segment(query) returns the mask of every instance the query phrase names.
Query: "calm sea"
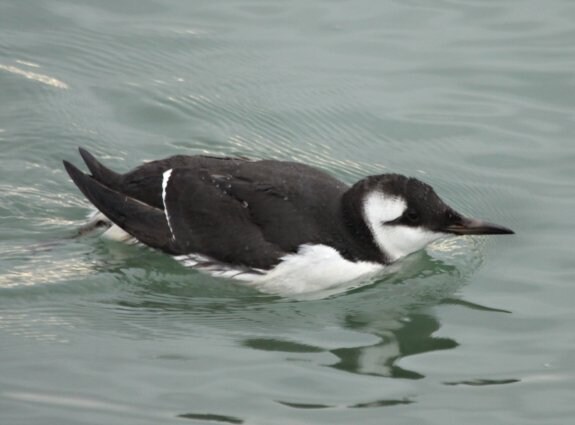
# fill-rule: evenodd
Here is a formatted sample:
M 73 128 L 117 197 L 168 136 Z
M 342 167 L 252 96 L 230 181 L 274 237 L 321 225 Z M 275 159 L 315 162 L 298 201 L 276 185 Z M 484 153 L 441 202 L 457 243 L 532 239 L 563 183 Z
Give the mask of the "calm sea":
M 98 0 L 0 0 L 0 423 L 8 425 L 151 424 L 309 425 L 314 424 L 546 424 L 571 424 L 575 419 L 575 139 L 575 3 L 570 0 L 329 0 Z M 186 270 L 162 254 L 132 246 L 122 246 L 95 238 L 67 239 L 88 213 L 90 207 L 62 169 L 61 159 L 79 162 L 76 147 L 85 146 L 116 170 L 126 170 L 146 160 L 189 152 L 297 160 L 323 168 L 349 183 L 371 173 L 398 172 L 422 178 L 458 210 L 514 228 L 517 236 L 447 240 L 409 258 L 398 271 L 357 289 L 317 299 L 303 300 L 274 296 Z

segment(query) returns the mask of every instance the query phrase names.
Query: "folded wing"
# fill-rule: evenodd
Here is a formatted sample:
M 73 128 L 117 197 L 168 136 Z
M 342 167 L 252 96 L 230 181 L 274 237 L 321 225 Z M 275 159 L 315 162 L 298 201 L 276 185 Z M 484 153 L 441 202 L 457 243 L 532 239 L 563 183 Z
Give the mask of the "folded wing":
M 163 210 L 156 208 L 131 197 L 111 189 L 98 181 L 93 177 L 85 174 L 65 160 L 64 165 L 68 173 L 76 185 L 94 206 L 114 223 L 141 242 L 147 245 L 171 254 L 178 254 L 181 250 L 173 241 Z
M 93 175 L 87 175 L 65 160 L 63 165 L 74 182 L 91 203 L 115 224 L 144 244 L 173 255 L 197 254 L 219 262 L 257 269 L 268 269 L 277 264 L 288 251 L 267 238 L 263 231 L 267 226 L 265 220 L 260 225 L 256 219 L 262 215 L 250 208 L 250 203 L 264 202 L 259 196 L 270 188 L 231 178 L 222 180 L 222 176 L 202 167 L 196 168 L 187 167 L 171 168 L 158 174 L 157 165 L 151 171 L 147 179 L 145 169 L 138 171 L 142 176 L 128 180 L 103 166 L 87 151 L 81 149 L 81 154 Z M 137 181 L 142 187 L 133 187 Z
M 266 239 L 260 227 L 253 220 L 249 204 L 245 199 L 233 196 L 228 187 L 204 169 L 175 168 L 164 172 L 163 191 L 164 213 L 176 245 L 183 253 L 198 253 L 228 264 L 236 264 L 261 269 L 268 269 L 277 264 L 286 253 L 276 244 Z

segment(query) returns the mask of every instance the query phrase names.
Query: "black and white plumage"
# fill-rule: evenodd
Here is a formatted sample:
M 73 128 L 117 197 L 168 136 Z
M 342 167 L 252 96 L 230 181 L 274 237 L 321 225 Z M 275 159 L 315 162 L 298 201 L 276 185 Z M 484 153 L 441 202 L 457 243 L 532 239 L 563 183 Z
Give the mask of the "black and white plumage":
M 420 249 L 436 239 L 450 235 L 469 234 L 505 234 L 514 232 L 504 227 L 464 217 L 445 204 L 430 186 L 416 179 L 396 174 L 386 174 L 367 177 L 350 187 L 324 172 L 300 163 L 271 160 L 252 161 L 247 159 L 181 155 L 146 163 L 125 174 L 119 174 L 106 168 L 83 148 L 80 153 L 92 175 L 87 175 L 65 160 L 65 168 L 76 185 L 106 219 L 123 230 L 121 234 L 174 256 L 185 264 L 215 275 L 256 282 L 268 289 L 283 286 L 290 292 L 305 292 L 332 286 L 379 270 L 383 266 Z

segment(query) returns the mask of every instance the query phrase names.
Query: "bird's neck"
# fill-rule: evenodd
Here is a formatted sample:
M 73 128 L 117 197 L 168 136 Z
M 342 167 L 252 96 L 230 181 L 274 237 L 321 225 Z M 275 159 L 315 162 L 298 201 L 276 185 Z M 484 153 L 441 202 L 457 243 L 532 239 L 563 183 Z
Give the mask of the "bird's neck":
M 363 202 L 362 195 L 356 186 L 353 186 L 342 195 L 340 202 L 340 208 L 344 225 L 351 241 L 351 246 L 347 247 L 354 260 L 366 261 L 387 264 L 391 262 L 389 258 L 377 245 L 370 230 L 365 221 L 362 209 Z

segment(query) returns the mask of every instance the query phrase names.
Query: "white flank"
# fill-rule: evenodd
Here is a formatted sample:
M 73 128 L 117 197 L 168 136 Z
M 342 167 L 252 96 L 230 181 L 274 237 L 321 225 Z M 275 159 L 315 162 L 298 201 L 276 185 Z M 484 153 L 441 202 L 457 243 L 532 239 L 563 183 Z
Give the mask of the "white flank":
M 184 255 L 173 256 L 176 260 L 186 267 L 190 267 L 208 274 L 215 277 L 232 279 L 247 282 L 251 282 L 261 277 L 265 274 L 265 270 L 238 267 L 218 262 L 208 257 L 198 254 L 186 254 Z
M 324 245 L 302 245 L 297 253 L 284 256 L 279 264 L 269 271 L 265 270 L 236 267 L 216 262 L 204 256 L 196 254 L 177 256 L 173 257 L 187 267 L 191 267 L 215 277 L 220 277 L 238 280 L 263 292 L 284 295 L 295 295 L 312 293 L 352 283 L 357 279 L 373 275 L 384 268 L 382 264 L 363 262 L 354 262 L 344 259 L 334 248 Z
M 261 291 L 286 295 L 291 295 L 315 292 L 338 286 L 375 273 L 383 269 L 383 265 L 369 262 L 354 262 L 344 259 L 334 248 L 324 245 L 302 245 L 296 254 L 290 254 L 283 257 L 282 262 L 266 274 L 254 280 L 253 285 Z
M 175 240 L 175 235 L 171 225 L 168 211 L 166 203 L 166 191 L 168 183 L 172 173 L 173 169 L 169 169 L 163 173 L 162 188 L 162 198 L 164 209 L 164 211 L 168 226 L 173 240 Z
M 430 243 L 447 235 L 437 232 L 433 232 L 420 227 L 416 227 L 392 224 L 385 224 L 398 218 L 403 214 L 407 207 L 406 203 L 403 199 L 375 191 L 366 197 L 363 207 L 364 217 L 368 226 L 374 237 L 376 243 L 382 252 L 388 255 L 391 261 L 395 261 L 421 249 Z
M 129 244 L 134 244 L 138 243 L 138 240 L 115 224 L 111 224 L 113 225 L 103 233 L 102 237 L 106 239 L 124 243 Z
M 113 223 L 101 212 L 97 210 L 93 210 L 88 216 L 88 221 L 79 228 L 79 235 L 86 235 L 96 233 L 100 233 L 103 238 L 114 241 L 130 244 L 139 243 L 135 238 Z

